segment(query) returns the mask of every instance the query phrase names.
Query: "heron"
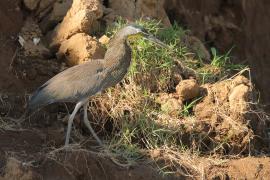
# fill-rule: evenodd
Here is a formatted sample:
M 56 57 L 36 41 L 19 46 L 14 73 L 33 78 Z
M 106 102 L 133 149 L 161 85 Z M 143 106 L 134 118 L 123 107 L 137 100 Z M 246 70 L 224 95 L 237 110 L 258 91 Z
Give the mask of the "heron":
M 87 110 L 89 97 L 93 96 L 100 93 L 104 90 L 115 85 L 121 81 L 127 73 L 132 59 L 131 49 L 128 39 L 133 36 L 137 36 L 145 38 L 161 46 L 166 46 L 165 44 L 150 34 L 141 26 L 134 24 L 130 24 L 119 30 L 109 42 L 107 50 L 103 59 L 91 60 L 84 63 L 69 68 L 61 72 L 50 79 L 41 86 L 31 95 L 27 105 L 27 112 L 32 112 L 45 106 L 53 103 L 66 102 L 71 102 L 76 103 L 75 107 L 68 119 L 67 131 L 65 141 L 65 146 L 68 146 L 74 117 L 81 107 L 83 108 L 83 121 L 85 125 L 89 130 L 99 145 L 103 146 L 102 142 L 97 135 L 89 122 L 87 114 Z

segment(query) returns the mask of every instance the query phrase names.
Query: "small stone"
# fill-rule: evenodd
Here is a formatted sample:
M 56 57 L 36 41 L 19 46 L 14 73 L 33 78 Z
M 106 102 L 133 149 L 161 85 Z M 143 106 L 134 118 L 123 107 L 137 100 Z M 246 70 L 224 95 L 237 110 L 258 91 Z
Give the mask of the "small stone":
M 164 113 L 165 112 L 170 115 L 175 116 L 179 115 L 183 107 L 183 105 L 182 101 L 173 97 L 173 94 L 161 93 L 157 99 L 156 98 L 156 102 L 160 104 L 161 105 L 161 109 Z
M 103 35 L 100 39 L 99 37 L 99 42 L 104 45 L 108 44 L 110 40 L 110 38 L 105 35 Z
M 183 80 L 177 85 L 176 90 L 176 94 L 184 101 L 192 99 L 196 97 L 198 97 L 200 90 L 200 88 L 195 79 L 186 79 L 188 80 Z

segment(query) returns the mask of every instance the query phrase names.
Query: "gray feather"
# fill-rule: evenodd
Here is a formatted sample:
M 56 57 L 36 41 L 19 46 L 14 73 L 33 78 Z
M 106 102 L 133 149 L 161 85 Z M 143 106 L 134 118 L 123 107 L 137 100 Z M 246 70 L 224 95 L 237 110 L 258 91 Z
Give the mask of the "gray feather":
M 104 68 L 103 64 L 101 60 L 93 60 L 80 65 L 75 66 L 68 69 L 58 74 L 49 80 L 35 91 L 31 97 L 28 104 L 28 109 L 31 110 L 56 102 L 75 102 L 87 97 L 91 96 L 97 93 L 101 89 L 102 83 L 102 79 L 104 79 Z
M 132 26 L 128 26 L 119 31 L 115 36 L 110 42 L 108 49 L 103 60 L 92 60 L 83 64 L 72 67 L 58 74 L 49 80 L 34 92 L 29 101 L 27 111 L 31 111 L 49 104 L 57 102 L 77 102 L 87 98 L 94 95 L 100 91 L 109 87 L 113 86 L 122 80 L 127 72 L 131 59 L 131 50 L 129 46 L 126 41 L 128 35 L 135 34 L 141 31 Z

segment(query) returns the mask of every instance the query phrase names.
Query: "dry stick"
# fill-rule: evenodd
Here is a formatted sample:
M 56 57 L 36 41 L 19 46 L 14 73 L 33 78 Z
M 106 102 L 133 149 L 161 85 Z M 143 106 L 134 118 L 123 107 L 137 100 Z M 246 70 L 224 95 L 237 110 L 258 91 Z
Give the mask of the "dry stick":
M 10 71 L 12 68 L 13 63 L 17 55 L 18 51 L 18 47 L 16 47 L 16 49 L 12 57 L 9 67 L 8 71 Z

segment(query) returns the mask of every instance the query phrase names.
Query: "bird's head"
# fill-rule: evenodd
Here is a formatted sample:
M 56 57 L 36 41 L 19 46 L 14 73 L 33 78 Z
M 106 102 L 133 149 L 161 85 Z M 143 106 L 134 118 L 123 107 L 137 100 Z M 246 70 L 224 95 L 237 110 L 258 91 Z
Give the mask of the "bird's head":
M 159 45 L 163 47 L 168 47 L 168 46 L 156 38 L 152 35 L 147 32 L 142 26 L 135 24 L 130 24 L 132 25 L 128 25 L 121 29 L 117 34 L 127 39 L 133 37 L 142 37 Z

